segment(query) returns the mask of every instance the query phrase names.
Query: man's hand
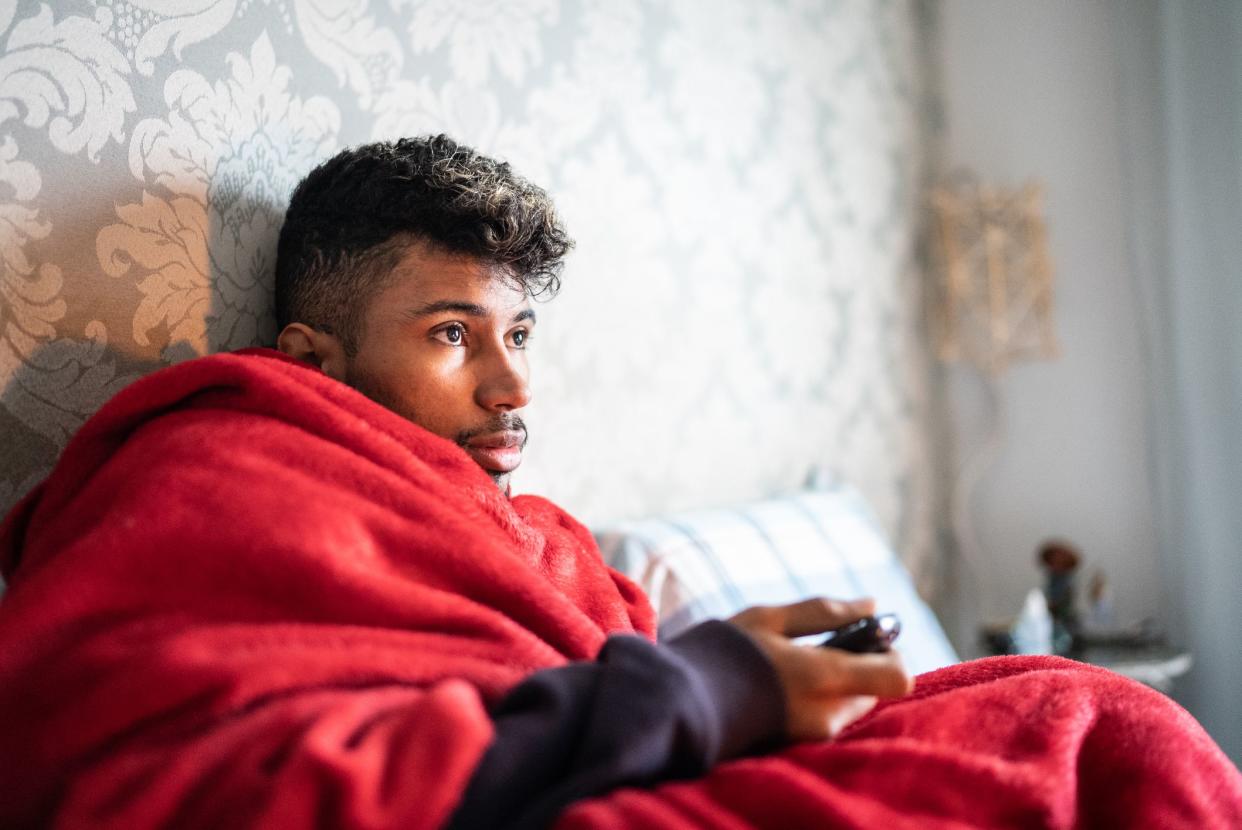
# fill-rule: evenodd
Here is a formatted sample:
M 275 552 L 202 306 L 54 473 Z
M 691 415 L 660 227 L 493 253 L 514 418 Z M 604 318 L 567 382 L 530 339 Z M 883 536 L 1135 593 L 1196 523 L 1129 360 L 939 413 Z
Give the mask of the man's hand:
M 875 601 L 869 598 L 846 602 L 816 598 L 785 606 L 757 606 L 745 610 L 728 620 L 748 634 L 765 653 L 775 667 L 785 692 L 788 738 L 797 741 L 831 738 L 874 706 L 878 697 L 899 697 L 913 689 L 913 679 L 905 672 L 898 653 L 856 654 L 836 649 L 796 645 L 789 638 L 822 633 L 875 613 Z

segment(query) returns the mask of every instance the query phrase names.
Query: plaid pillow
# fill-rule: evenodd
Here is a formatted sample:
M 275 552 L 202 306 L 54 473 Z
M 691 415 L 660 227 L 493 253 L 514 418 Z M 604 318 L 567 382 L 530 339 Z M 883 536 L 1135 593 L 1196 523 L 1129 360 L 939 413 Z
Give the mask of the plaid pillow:
M 897 644 L 910 671 L 918 673 L 959 661 L 932 610 L 919 597 L 907 571 L 884 540 L 876 520 L 862 497 L 849 487 L 829 491 L 812 491 L 728 509 L 711 509 L 623 523 L 596 533 L 605 561 L 642 585 L 658 614 L 660 638 L 668 638 L 708 617 L 727 617 L 750 605 L 787 603 L 814 596 L 841 598 L 875 596 L 880 611 L 897 613 L 904 627 Z

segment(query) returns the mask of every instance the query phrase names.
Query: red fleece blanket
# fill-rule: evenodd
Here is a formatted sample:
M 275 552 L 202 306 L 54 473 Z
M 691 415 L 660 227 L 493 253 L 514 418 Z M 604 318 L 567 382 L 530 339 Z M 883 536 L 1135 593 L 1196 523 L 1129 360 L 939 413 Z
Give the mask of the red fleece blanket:
M 108 404 L 75 435 L 52 475 L 11 513 L 0 530 L 0 564 L 11 584 L 0 609 L 0 826 L 432 828 L 448 817 L 493 733 L 486 707 L 533 670 L 593 658 L 609 632 L 654 630 L 650 608 L 634 585 L 603 566 L 587 530 L 542 498 L 506 499 L 464 453 L 307 367 L 265 350 L 190 361 L 137 382 Z M 688 827 L 1233 826 L 1242 812 L 1242 777 L 1189 716 L 1166 698 L 1106 672 L 1049 657 L 985 660 L 923 676 L 913 697 L 881 707 L 838 740 L 726 764 L 702 780 L 615 793 L 571 807 L 560 827 Z

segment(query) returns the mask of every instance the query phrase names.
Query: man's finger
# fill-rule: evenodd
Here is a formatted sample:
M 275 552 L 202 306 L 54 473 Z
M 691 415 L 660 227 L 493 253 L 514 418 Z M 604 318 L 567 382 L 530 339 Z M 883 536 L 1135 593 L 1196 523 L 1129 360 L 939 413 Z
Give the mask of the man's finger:
M 780 626 L 777 631 L 788 637 L 796 637 L 822 633 L 875 613 L 876 605 L 874 598 L 864 598 L 846 601 L 817 597 L 788 605 L 775 607 L 779 615 L 773 615 L 773 620 Z
M 829 709 L 826 718 L 827 735 L 833 738 L 847 726 L 867 714 L 877 704 L 877 698 L 872 696 L 858 696 L 860 697 L 846 698 L 842 699 Z
M 824 693 L 834 695 L 869 695 L 888 698 L 902 696 L 913 690 L 913 679 L 906 673 L 900 655 L 896 652 L 872 654 L 857 654 L 825 650 L 824 659 L 817 661 L 818 686 Z

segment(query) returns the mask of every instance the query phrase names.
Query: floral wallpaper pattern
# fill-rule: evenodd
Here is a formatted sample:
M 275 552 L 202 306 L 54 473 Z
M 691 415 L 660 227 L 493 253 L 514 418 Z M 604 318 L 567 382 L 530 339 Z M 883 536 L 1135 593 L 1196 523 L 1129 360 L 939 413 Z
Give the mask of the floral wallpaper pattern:
M 923 4 L 861 0 L 261 0 L 0 0 L 0 507 L 7 508 L 46 472 L 74 429 L 120 387 L 145 372 L 195 355 L 273 341 L 270 276 L 283 207 L 296 181 L 319 160 L 350 144 L 442 130 L 506 160 L 553 193 L 577 242 L 560 297 L 543 307 L 535 341 L 531 445 L 516 487 L 547 494 L 591 522 L 754 498 L 797 487 L 812 464 L 825 465 L 864 490 L 915 572 L 928 573 L 935 561 L 936 511 L 930 368 L 923 343 L 918 248 L 921 186 L 926 175 Z

